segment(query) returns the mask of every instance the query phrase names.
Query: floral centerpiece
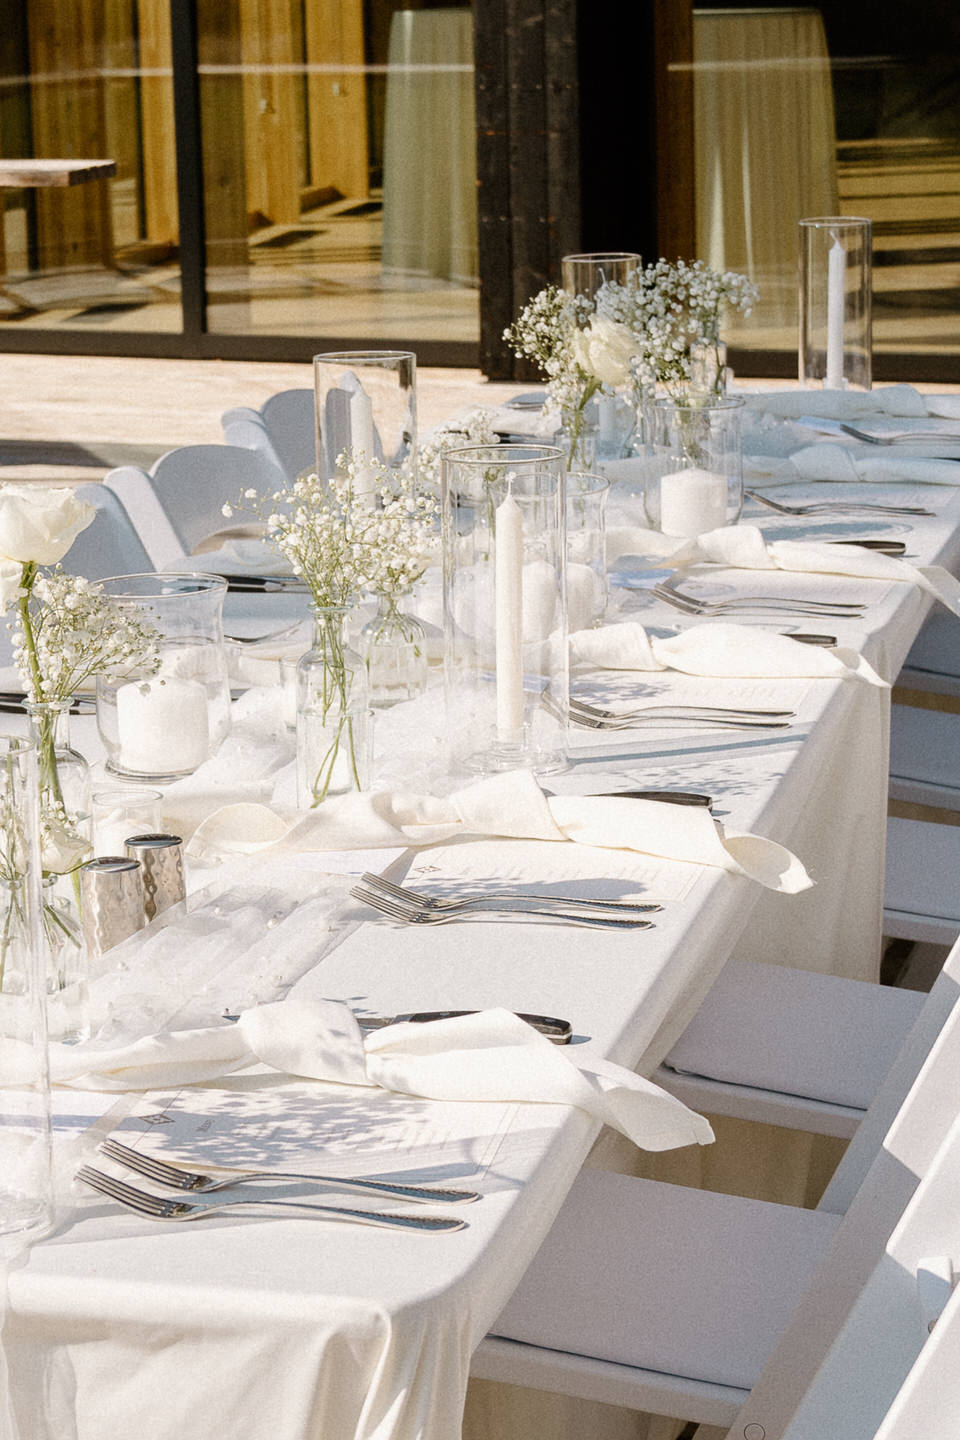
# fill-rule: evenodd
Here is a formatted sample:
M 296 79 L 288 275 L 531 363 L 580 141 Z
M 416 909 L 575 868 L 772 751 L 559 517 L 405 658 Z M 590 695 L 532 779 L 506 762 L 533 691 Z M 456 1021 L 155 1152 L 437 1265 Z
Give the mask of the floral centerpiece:
M 363 667 L 351 654 L 344 636 L 344 620 L 363 590 L 394 600 L 407 592 L 423 573 L 436 540 L 437 496 L 422 488 L 410 468 L 389 469 L 380 462 L 344 453 L 337 458 L 337 474 L 329 481 L 310 473 L 264 500 L 253 491 L 246 492 L 244 502 L 253 501 L 266 522 L 266 538 L 308 586 L 315 617 L 314 648 L 300 660 L 298 679 L 298 715 L 308 710 L 322 736 L 320 747 L 308 764 L 309 784 L 300 786 L 300 804 L 317 805 L 338 787 L 338 774 L 356 789 L 362 785 L 358 711 L 365 708 Z M 373 492 L 368 489 L 371 469 L 376 479 Z M 358 494 L 358 477 L 363 473 L 364 489 Z M 232 518 L 233 506 L 226 505 L 223 514 Z
M 45 881 L 73 875 L 92 847 L 84 828 L 87 817 L 72 810 L 66 802 L 58 758 L 58 723 L 79 688 L 98 672 L 121 676 L 156 664 L 155 632 L 123 612 L 90 581 L 62 573 L 58 565 L 78 534 L 95 518 L 95 508 L 77 498 L 71 489 L 0 485 L 0 608 L 12 612 L 13 649 L 37 741 L 40 799 L 41 860 Z M 61 905 L 44 905 L 49 940 L 76 940 L 75 931 Z M 4 845 L 8 860 L 16 846 Z
M 519 358 L 527 358 L 536 364 L 545 380 L 548 399 L 559 413 L 568 448 L 568 468 L 587 468 L 590 456 L 584 454 L 583 445 L 588 405 L 604 386 L 613 391 L 629 383 L 638 342 L 626 324 L 609 314 L 592 313 L 589 302 L 550 285 L 538 293 L 522 310 L 515 323 L 504 331 L 504 337 Z
M 659 387 L 676 403 L 687 403 L 704 384 L 720 394 L 725 380 L 720 324 L 726 306 L 748 315 L 757 297 L 757 289 L 747 277 L 732 271 L 717 272 L 699 260 L 669 262 L 662 258 L 639 271 L 626 283 L 607 282 L 595 298 L 598 317 L 627 331 L 634 344 L 633 374 L 639 387 L 648 393 Z M 706 383 L 694 373 L 698 361 L 705 362 Z

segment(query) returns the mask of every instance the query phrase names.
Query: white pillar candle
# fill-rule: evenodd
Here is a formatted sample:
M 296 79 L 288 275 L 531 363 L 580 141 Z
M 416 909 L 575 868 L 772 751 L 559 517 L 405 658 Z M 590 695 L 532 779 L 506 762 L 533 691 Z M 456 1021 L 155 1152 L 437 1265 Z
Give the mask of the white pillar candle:
M 695 466 L 663 476 L 660 482 L 660 529 L 667 535 L 688 538 L 726 525 L 727 480 L 725 476 Z
M 376 473 L 371 463 L 375 456 L 375 448 L 372 401 L 362 387 L 358 387 L 350 396 L 350 448 L 358 468 L 354 483 L 354 495 L 356 499 L 366 501 L 371 499 L 376 489 Z
M 613 445 L 619 438 L 618 415 L 617 417 L 618 404 L 617 397 L 604 394 L 600 394 L 598 398 L 598 441 L 604 445 Z
M 496 722 L 498 738 L 503 741 L 519 741 L 522 737 L 524 717 L 522 644 L 523 628 L 523 517 L 517 502 L 509 492 L 495 512 Z
M 826 370 L 824 382 L 824 388 L 836 389 L 843 388 L 844 380 L 843 370 L 846 254 L 841 240 L 834 236 L 828 255 L 827 322 Z
M 157 678 L 147 681 L 128 683 L 117 690 L 117 717 L 120 763 L 126 770 L 147 774 L 169 774 L 190 772 L 198 767 L 210 754 L 207 694 L 203 686 L 194 681 L 171 678 Z

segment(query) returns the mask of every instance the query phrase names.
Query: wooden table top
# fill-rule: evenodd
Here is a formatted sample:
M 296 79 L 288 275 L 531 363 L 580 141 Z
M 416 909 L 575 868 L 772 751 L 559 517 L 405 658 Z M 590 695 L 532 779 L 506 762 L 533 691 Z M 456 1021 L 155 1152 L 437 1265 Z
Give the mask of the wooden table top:
M 70 186 L 116 175 L 116 162 L 111 160 L 68 159 L 0 159 L 0 187 L 31 187 Z

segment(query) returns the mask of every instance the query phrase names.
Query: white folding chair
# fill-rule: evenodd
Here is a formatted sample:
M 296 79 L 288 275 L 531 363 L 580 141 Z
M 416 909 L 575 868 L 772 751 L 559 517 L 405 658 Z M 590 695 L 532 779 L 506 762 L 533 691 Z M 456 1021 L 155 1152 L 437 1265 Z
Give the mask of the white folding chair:
M 193 445 L 180 447 L 166 453 L 151 468 L 149 474 L 126 466 L 107 474 L 105 485 L 117 494 L 142 530 L 144 541 L 156 557 L 152 568 L 169 568 L 184 557 L 190 557 L 200 544 L 228 526 L 222 512 L 225 502 L 237 506 L 246 489 L 266 496 L 286 484 L 284 474 L 261 453 L 233 445 Z
M 883 910 L 883 931 L 886 936 L 950 946 L 960 933 L 960 887 L 956 884 L 960 870 L 960 827 L 890 816 L 886 829 L 886 865 Z
M 960 1431 L 960 1302 L 960 1211 L 955 1200 L 960 1190 L 960 1123 L 956 1119 L 822 1364 L 789 1423 L 783 1440 L 822 1440 L 828 1436 L 851 1440 L 950 1440 Z
M 897 678 L 896 684 L 904 688 L 960 697 L 960 630 L 955 617 L 938 610 L 929 616 L 916 639 Z
M 98 482 L 77 487 L 76 496 L 94 506 L 97 513 L 92 523 L 77 536 L 62 562 L 65 571 L 94 581 L 110 576 L 151 572 L 155 568 L 132 520 L 118 496 Z
M 228 444 L 250 448 L 258 451 L 284 472 L 288 480 L 294 480 L 302 471 L 316 464 L 315 398 L 313 388 L 284 390 L 269 398 L 259 409 L 240 407 L 225 412 L 221 420 L 224 436 Z
M 960 809 L 960 714 L 896 704 L 891 711 L 890 768 L 889 795 L 891 799 L 955 811 Z
M 815 1212 L 588 1170 L 579 1176 L 550 1234 L 474 1359 L 474 1376 L 736 1429 L 733 1435 L 779 1440 L 957 1115 L 955 1075 L 960 1064 L 960 988 L 952 975 L 944 983 L 950 1011 L 927 1054 L 928 1030 L 921 1011 Z

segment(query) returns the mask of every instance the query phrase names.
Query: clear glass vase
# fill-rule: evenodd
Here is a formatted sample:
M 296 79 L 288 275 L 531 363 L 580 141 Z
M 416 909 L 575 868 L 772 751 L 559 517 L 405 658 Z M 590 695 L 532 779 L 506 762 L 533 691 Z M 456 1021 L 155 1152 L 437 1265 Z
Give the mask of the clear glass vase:
M 425 631 L 419 621 L 401 608 L 402 596 L 390 594 L 378 596 L 378 612 L 361 630 L 360 647 L 366 667 L 369 705 L 374 708 L 384 708 L 420 695 L 426 689 L 428 674 Z
M 369 786 L 372 743 L 372 718 L 369 706 L 365 664 L 344 638 L 345 623 L 350 612 L 350 606 L 318 607 L 314 613 L 314 634 L 312 647 L 297 664 L 297 802 L 300 809 L 310 809 L 330 797 Z
M 89 764 L 70 744 L 70 699 L 52 702 L 25 702 L 36 747 L 39 780 L 42 881 L 42 915 L 47 951 L 48 1025 L 51 1037 L 71 1044 L 89 1036 L 88 980 L 76 867 L 92 853 L 92 802 Z
M 644 458 L 644 504 L 650 525 L 670 535 L 685 539 L 736 523 L 742 510 L 743 498 L 741 423 L 742 399 L 729 399 L 682 404 L 660 399 L 650 410 L 651 431 Z
M 45 953 L 41 915 L 39 828 L 36 746 L 30 739 L 0 736 L 0 1237 L 35 1237 L 50 1228 L 53 1218 L 49 1068 L 48 1064 Z

